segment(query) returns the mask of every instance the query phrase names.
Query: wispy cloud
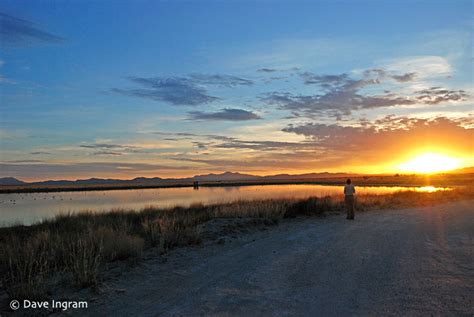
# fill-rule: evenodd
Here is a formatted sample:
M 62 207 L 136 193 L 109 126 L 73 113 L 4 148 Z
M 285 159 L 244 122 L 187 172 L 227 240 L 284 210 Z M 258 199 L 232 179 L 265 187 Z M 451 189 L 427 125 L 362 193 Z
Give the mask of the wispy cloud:
M 120 152 L 108 151 L 99 151 L 92 153 L 92 155 L 99 156 L 119 156 L 124 155 Z
M 215 144 L 215 148 L 240 149 L 248 149 L 264 151 L 280 150 L 284 149 L 288 150 L 289 149 L 298 149 L 307 148 L 313 145 L 303 142 L 293 142 L 271 141 L 261 141 L 243 140 L 235 139 L 216 145 Z
M 151 78 L 129 77 L 129 80 L 142 86 L 144 88 L 130 89 L 125 89 L 113 88 L 111 91 L 125 95 L 136 97 L 149 99 L 157 101 L 163 101 L 173 105 L 182 106 L 194 106 L 202 104 L 206 104 L 218 100 L 220 98 L 209 95 L 206 89 L 197 85 L 191 80 L 188 78 L 177 77 L 161 78 Z
M 321 75 L 314 74 L 310 72 L 305 72 L 300 75 L 306 85 L 317 84 L 324 88 L 329 89 L 329 88 L 347 86 L 350 84 L 355 82 L 355 80 L 350 79 L 349 75 L 344 73 L 343 74 L 329 75 L 325 74 Z
M 226 87 L 245 86 L 249 86 L 255 84 L 252 80 L 236 76 L 231 75 L 215 74 L 192 74 L 188 77 L 195 83 L 205 85 L 214 85 Z
M 14 45 L 34 43 L 60 43 L 64 41 L 64 38 L 47 32 L 38 27 L 37 25 L 32 22 L 2 13 L 0 13 L 0 37 L 2 44 L 9 45 Z
M 276 92 L 270 93 L 261 98 L 267 105 L 276 105 L 285 110 L 289 110 L 300 116 L 314 117 L 315 115 L 322 114 L 339 117 L 346 115 L 350 115 L 352 111 L 357 110 L 386 107 L 404 105 L 412 105 L 416 102 L 406 97 L 397 96 L 392 94 L 386 94 L 374 96 L 365 96 L 356 93 L 356 90 L 339 90 L 331 91 L 325 94 L 311 95 L 294 95 L 290 93 L 282 93 Z
M 0 75 L 0 84 L 14 84 L 15 82 L 7 78 L 1 74 Z M 2 66 L 6 63 L 2 60 L 0 60 L 0 68 L 2 68 Z
M 451 90 L 440 87 L 430 87 L 432 88 L 422 90 L 415 92 L 419 95 L 415 98 L 419 101 L 426 104 L 433 105 L 439 104 L 444 102 L 465 100 L 469 95 L 463 90 Z
M 401 75 L 392 75 L 391 77 L 397 81 L 400 82 L 408 82 L 413 81 L 416 77 L 416 73 L 414 72 L 410 72 L 412 73 L 408 73 Z
M 238 69 L 253 69 L 257 70 L 261 69 L 274 70 L 290 69 L 310 66 L 313 67 L 323 66 L 333 62 L 337 59 L 341 60 L 340 52 L 345 52 L 350 51 L 357 52 L 361 50 L 361 45 L 334 38 L 298 38 L 292 37 L 290 38 L 273 39 L 269 41 L 258 42 L 255 46 L 233 49 L 228 56 L 212 56 L 213 59 L 225 64 L 238 65 Z
M 417 76 L 417 72 L 413 72 L 398 74 L 399 73 L 390 72 L 382 68 L 376 68 L 372 69 L 364 70 L 363 75 L 367 78 L 372 78 L 378 80 L 379 82 L 388 79 L 392 79 L 400 83 L 410 82 L 415 80 Z
M 128 154 L 133 153 L 142 153 L 146 150 L 141 147 L 133 145 L 125 145 L 109 143 L 92 143 L 90 144 L 80 144 L 78 147 L 93 150 L 88 154 L 95 156 L 119 156 Z
M 414 56 L 410 57 L 406 57 L 392 60 L 386 62 L 384 67 L 387 71 L 401 74 L 405 73 L 416 72 L 420 78 L 439 77 L 444 77 L 451 76 L 453 72 L 452 68 L 450 64 L 446 58 L 439 56 Z
M 117 144 L 101 143 L 95 143 L 91 144 L 84 144 L 78 145 L 83 148 L 98 149 L 122 149 L 135 148 L 137 147 L 128 145 L 126 146 Z
M 226 108 L 216 112 L 207 112 L 195 111 L 189 112 L 190 118 L 188 119 L 195 120 L 215 120 L 238 121 L 243 121 L 261 119 L 260 116 L 250 111 L 239 109 Z
M 193 106 L 211 103 L 221 98 L 213 96 L 208 93 L 207 86 L 218 86 L 225 87 L 248 86 L 253 85 L 253 81 L 248 79 L 230 75 L 216 74 L 192 74 L 185 77 L 154 77 L 150 78 L 136 77 L 128 77 L 130 81 L 143 87 L 141 88 L 125 88 L 127 89 L 115 88 L 111 89 L 111 91 L 125 95 L 149 99 L 157 101 L 163 101 L 173 105 L 182 106 Z
M 49 155 L 53 154 L 51 152 L 41 151 L 36 151 L 34 152 L 29 153 L 32 155 Z
M 271 68 L 261 68 L 256 71 L 258 72 L 269 73 L 273 73 L 278 71 L 277 69 Z
M 261 68 L 257 69 L 257 72 L 263 73 L 267 73 L 284 72 L 295 72 L 299 70 L 300 69 L 299 67 L 283 68 L 271 68 L 263 67 L 265 68 Z

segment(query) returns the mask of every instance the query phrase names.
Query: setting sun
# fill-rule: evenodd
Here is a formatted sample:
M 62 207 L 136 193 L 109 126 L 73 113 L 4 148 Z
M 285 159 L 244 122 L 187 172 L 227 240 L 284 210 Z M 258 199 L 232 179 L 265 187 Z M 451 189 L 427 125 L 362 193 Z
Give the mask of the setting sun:
M 405 172 L 428 173 L 432 173 L 452 170 L 458 168 L 460 164 L 458 159 L 439 154 L 431 153 L 427 153 L 416 157 L 409 161 L 399 165 L 399 169 Z

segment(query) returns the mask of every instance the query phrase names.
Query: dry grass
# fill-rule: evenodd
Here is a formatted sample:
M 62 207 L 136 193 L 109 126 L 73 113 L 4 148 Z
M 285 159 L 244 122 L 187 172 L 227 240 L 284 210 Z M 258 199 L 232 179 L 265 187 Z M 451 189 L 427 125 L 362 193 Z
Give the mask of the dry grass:
M 474 189 L 466 187 L 458 187 L 451 190 L 444 190 L 433 192 L 419 192 L 415 190 L 397 192 L 390 194 L 379 194 L 381 195 L 374 194 L 358 195 L 356 201 L 356 209 L 359 210 L 382 209 L 388 209 L 408 207 L 420 207 L 433 205 L 463 199 L 474 199 Z
M 48 270 L 48 233 L 42 231 L 34 234 L 31 238 L 24 242 L 17 237 L 11 236 L 4 242 L 0 251 L 3 269 L 3 283 L 7 290 L 11 298 L 16 298 L 20 299 L 24 298 L 41 299 L 44 295 L 44 284 L 43 282 Z
M 98 236 L 96 236 L 91 232 L 82 237 L 77 238 L 79 239 L 70 239 L 64 244 L 65 254 L 66 269 L 72 273 L 76 285 L 81 286 L 87 286 L 96 284 L 100 263 L 103 256 L 103 240 Z
M 159 209 L 148 207 L 138 212 L 134 211 L 117 210 L 106 213 L 96 214 L 89 212 L 62 215 L 50 220 L 28 227 L 18 226 L 0 229 L 0 274 L 3 284 L 11 298 L 19 299 L 26 298 L 31 299 L 45 296 L 45 280 L 60 273 L 70 277 L 71 283 L 81 287 L 95 285 L 100 282 L 100 272 L 102 264 L 113 261 L 139 258 L 145 248 L 159 247 L 162 253 L 179 246 L 199 244 L 201 240 L 198 225 L 212 219 L 227 218 L 242 218 L 259 220 L 245 222 L 250 225 L 254 223 L 276 224 L 282 219 L 300 215 L 311 216 L 323 215 L 327 211 L 340 211 L 344 208 L 342 197 L 328 196 L 320 198 L 315 197 L 299 200 L 280 199 L 248 201 L 239 201 L 223 204 L 204 206 L 199 204 L 186 208 Z M 412 206 L 424 206 L 461 199 L 474 199 L 474 191 L 466 188 L 458 188 L 453 190 L 433 193 L 413 192 L 402 192 L 386 195 L 359 195 L 356 200 L 356 211 L 375 209 L 396 208 Z

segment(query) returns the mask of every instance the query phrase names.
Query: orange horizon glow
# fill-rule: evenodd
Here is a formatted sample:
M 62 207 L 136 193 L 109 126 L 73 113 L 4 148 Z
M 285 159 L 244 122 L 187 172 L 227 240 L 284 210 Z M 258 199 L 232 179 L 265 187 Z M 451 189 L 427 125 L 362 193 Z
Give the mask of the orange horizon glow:
M 474 158 L 471 152 L 457 148 L 449 149 L 445 147 L 425 147 L 417 149 L 413 147 L 408 148 L 402 152 L 398 152 L 392 149 L 384 153 L 382 157 L 374 157 L 367 161 L 357 156 L 348 158 L 347 164 L 324 167 L 324 165 L 311 167 L 318 164 L 296 164 L 290 168 L 266 168 L 230 166 L 226 168 L 218 169 L 207 168 L 194 163 L 194 168 L 180 171 L 174 170 L 140 170 L 120 168 L 116 171 L 103 171 L 98 173 L 82 172 L 72 172 L 67 174 L 45 175 L 38 177 L 19 177 L 15 175 L 4 175 L 15 177 L 23 181 L 32 182 L 50 180 L 71 180 L 95 178 L 107 178 L 129 180 L 137 177 L 187 178 L 199 175 L 214 174 L 220 174 L 228 171 L 234 173 L 249 174 L 257 176 L 268 176 L 282 174 L 299 175 L 313 173 L 341 173 L 374 176 L 388 176 L 397 174 L 404 175 L 430 175 L 438 173 L 444 173 L 464 168 L 474 167 Z M 62 161 L 54 161 L 55 164 L 69 164 L 72 162 Z M 391 158 L 387 153 L 389 152 L 395 153 Z M 138 161 L 142 163 L 149 163 L 146 161 Z
M 361 167 L 346 170 L 330 168 L 331 169 L 289 170 L 259 171 L 231 170 L 226 170 L 218 171 L 214 170 L 206 171 L 197 171 L 193 174 L 184 173 L 182 174 L 171 174 L 165 173 L 161 174 L 149 173 L 130 174 L 126 173 L 122 174 L 113 173 L 88 175 L 80 174 L 66 176 L 48 177 L 40 178 L 18 177 L 21 181 L 32 182 L 51 180 L 73 180 L 95 178 L 109 178 L 125 180 L 130 180 L 139 177 L 145 177 L 149 178 L 158 177 L 165 179 L 170 178 L 187 178 L 199 175 L 214 174 L 221 174 L 229 171 L 234 173 L 247 174 L 258 176 L 271 176 L 281 174 L 297 175 L 315 173 L 323 173 L 340 174 L 338 173 L 354 174 L 362 176 L 393 176 L 394 174 L 405 175 L 430 175 L 449 172 L 458 169 L 473 167 L 466 165 L 459 165 L 455 168 L 445 168 L 425 167 L 417 163 L 423 161 L 417 158 L 401 164 L 385 165 L 374 168 L 370 167 L 365 168 Z M 452 159 L 458 162 L 462 160 Z M 417 166 L 417 168 L 408 168 Z M 422 155 L 421 158 L 426 157 Z
M 451 171 L 457 169 L 461 168 L 461 160 L 457 158 L 437 153 L 423 153 L 397 166 L 401 172 L 411 172 L 424 174 L 428 174 Z

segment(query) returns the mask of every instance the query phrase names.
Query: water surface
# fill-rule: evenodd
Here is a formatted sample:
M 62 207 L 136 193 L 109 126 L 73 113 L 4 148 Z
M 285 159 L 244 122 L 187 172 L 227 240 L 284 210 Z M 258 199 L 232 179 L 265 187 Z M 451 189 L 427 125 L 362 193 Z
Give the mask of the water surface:
M 305 198 L 311 196 L 319 196 L 341 194 L 343 188 L 339 186 L 297 184 L 293 185 L 268 185 L 213 187 L 201 187 L 196 191 L 192 187 L 170 188 L 138 189 L 99 191 L 67 192 L 0 194 L 0 226 L 7 226 L 15 223 L 19 223 L 28 225 L 43 219 L 51 218 L 62 213 L 75 212 L 87 210 L 97 212 L 109 211 L 113 209 L 128 209 L 139 210 L 148 206 L 154 206 L 162 208 L 178 206 L 188 206 L 194 203 L 201 203 L 205 204 L 243 200 L 274 198 Z M 428 187 L 380 187 L 356 187 L 357 193 L 384 194 L 404 190 L 435 191 L 442 188 Z

